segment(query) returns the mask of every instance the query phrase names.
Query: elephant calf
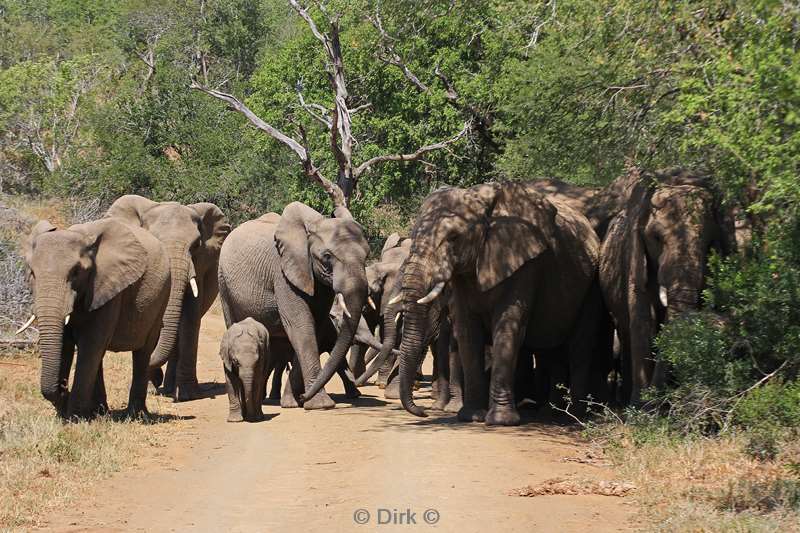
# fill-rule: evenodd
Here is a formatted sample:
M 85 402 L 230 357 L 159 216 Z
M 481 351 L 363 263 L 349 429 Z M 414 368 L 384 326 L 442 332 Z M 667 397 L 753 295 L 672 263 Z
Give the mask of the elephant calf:
M 221 342 L 220 351 L 226 378 L 226 387 L 229 398 L 229 411 L 228 422 L 255 421 L 264 420 L 261 405 L 265 389 L 269 339 L 269 334 L 265 326 L 249 317 L 241 321 L 233 324 L 224 334 Z

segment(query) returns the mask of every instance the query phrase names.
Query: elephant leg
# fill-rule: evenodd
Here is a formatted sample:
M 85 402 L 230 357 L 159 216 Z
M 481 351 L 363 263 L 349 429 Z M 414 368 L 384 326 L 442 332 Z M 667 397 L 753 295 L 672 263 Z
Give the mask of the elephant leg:
M 286 367 L 286 363 L 283 361 L 277 361 L 272 370 L 273 373 L 270 391 L 268 397 L 271 400 L 279 400 L 281 396 L 282 377 Z
M 448 350 L 449 382 L 449 400 L 444 409 L 445 412 L 458 413 L 463 406 L 463 371 L 455 339 L 452 334 Z
M 360 397 L 361 393 L 352 380 L 347 376 L 346 369 L 346 363 L 344 362 L 337 369 L 337 373 L 342 381 L 345 391 L 345 398 L 352 399 Z
M 59 399 L 56 406 L 58 414 L 61 418 L 67 418 L 69 405 L 69 377 L 75 353 L 75 343 L 73 337 L 65 331 L 63 338 L 61 363 L 59 372 L 60 392 Z
M 303 379 L 299 364 L 296 358 L 293 361 L 289 374 L 289 378 L 286 382 L 280 404 L 282 408 L 297 408 L 301 406 L 299 400 L 299 399 L 304 389 Z
M 397 360 L 397 356 L 394 352 L 390 352 L 390 353 L 386 360 L 379 370 L 378 373 L 378 377 L 376 383 L 380 389 L 385 389 L 390 381 L 390 375 L 394 367 Z
M 229 401 L 229 414 L 226 422 L 241 422 L 244 420 L 242 407 L 239 395 L 233 381 L 236 377 L 232 376 L 230 371 L 226 367 L 225 371 L 226 389 Z
M 148 368 L 151 353 L 155 347 L 155 343 L 144 348 L 133 351 L 132 364 L 132 379 L 129 393 L 129 397 L 127 410 L 130 417 L 134 418 L 149 419 L 149 413 L 146 406 L 146 402 L 148 379 Z
M 516 407 L 514 391 L 514 381 L 518 357 L 522 342 L 525 337 L 528 315 L 527 308 L 524 304 L 517 301 L 506 307 L 495 320 L 493 326 L 492 359 L 489 409 L 485 421 L 487 425 L 519 425 L 520 417 Z
M 395 362 L 388 374 L 387 379 L 388 380 L 384 391 L 384 397 L 387 399 L 400 399 L 399 374 L 399 361 L 395 357 Z M 417 382 L 415 381 L 413 387 L 415 391 L 419 388 Z
M 181 317 L 178 341 L 178 355 L 176 365 L 176 375 L 175 398 L 177 402 L 194 400 L 199 397 L 199 389 L 196 369 L 197 363 L 197 354 L 200 324 L 200 314 L 197 301 L 191 301 L 190 305 L 184 304 Z
M 168 360 L 164 372 L 162 394 L 169 396 L 173 396 L 175 392 L 176 388 L 177 357 L 177 348 L 174 348 Z
M 96 379 L 92 399 L 92 416 L 107 414 L 109 411 L 107 400 L 106 390 L 104 380 L 103 364 L 101 360 Z
M 357 377 L 364 373 L 366 370 L 365 356 L 366 346 L 359 343 L 354 345 L 353 346 L 350 351 L 350 355 L 348 365 L 353 375 Z
M 535 381 L 533 363 L 533 355 L 529 350 L 522 349 L 518 355 L 517 365 L 514 382 L 515 399 L 519 405 L 524 399 L 532 400 L 536 397 L 534 385 Z
M 433 347 L 434 351 L 434 378 L 432 386 L 432 394 L 435 385 L 435 401 L 432 407 L 439 410 L 443 410 L 450 401 L 450 371 L 448 357 L 449 359 L 449 335 L 444 335 L 441 331 Z
M 74 381 L 70 395 L 68 417 L 88 418 L 92 416 L 93 406 L 93 394 L 104 351 L 104 346 L 97 346 L 97 342 L 84 342 L 82 338 L 79 342 Z
M 320 354 L 316 334 L 315 320 L 307 303 L 280 276 L 275 283 L 275 296 L 279 303 L 279 310 L 282 324 L 295 353 L 300 365 L 293 365 L 293 370 L 297 369 L 301 372 L 304 388 L 309 387 L 314 383 L 321 369 L 320 364 Z M 303 407 L 308 410 L 323 409 L 330 409 L 336 406 L 323 386 L 314 397 L 303 403 Z M 296 395 L 302 392 L 292 385 Z
M 485 334 L 481 322 L 473 315 L 466 310 L 465 302 L 457 301 L 461 299 L 456 297 L 454 330 L 459 348 L 459 356 L 463 370 L 464 384 L 464 404 L 458 413 L 459 420 L 470 422 L 484 422 L 488 405 L 487 385 L 484 367 L 485 341 Z

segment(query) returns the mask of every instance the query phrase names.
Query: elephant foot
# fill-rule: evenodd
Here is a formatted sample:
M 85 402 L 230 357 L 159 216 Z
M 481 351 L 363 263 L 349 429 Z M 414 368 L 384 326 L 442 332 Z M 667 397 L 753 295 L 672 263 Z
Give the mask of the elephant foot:
M 395 379 L 390 382 L 385 388 L 384 393 L 384 397 L 387 399 L 400 399 L 399 383 L 399 379 Z
M 520 424 L 520 416 L 517 410 L 511 406 L 503 406 L 493 405 L 486 414 L 485 421 L 486 425 L 492 425 L 515 426 Z
M 349 399 L 353 399 L 357 398 L 361 396 L 361 393 L 359 389 L 353 386 L 354 387 L 346 387 L 345 394 L 344 393 L 345 398 Z
M 291 389 L 283 391 L 285 392 L 281 397 L 280 404 L 281 408 L 299 408 L 300 405 L 293 393 L 292 394 Z
M 432 405 L 432 409 L 443 411 L 448 403 L 445 398 L 441 394 L 440 396 L 436 398 L 436 399 Z
M 458 413 L 463 407 L 463 402 L 462 398 L 458 397 L 451 397 L 451 398 L 444 407 L 443 410 L 450 413 Z
M 132 405 L 134 406 L 129 406 L 126 412 L 128 418 L 141 421 L 145 423 L 149 423 L 152 421 L 152 417 L 146 407 L 142 405 Z
M 175 392 L 175 401 L 178 402 L 190 401 L 199 398 L 200 393 L 198 383 L 187 383 L 185 384 L 180 384 L 176 385 Z
M 331 409 L 335 407 L 335 403 L 324 389 L 322 389 L 313 398 L 303 403 L 303 409 L 310 410 Z
M 272 389 L 269 394 L 268 397 L 269 400 L 276 400 L 281 399 L 281 393 L 279 389 Z
M 458 420 L 465 422 L 484 422 L 486 417 L 486 409 L 480 409 L 472 408 L 464 406 L 458 412 Z
M 249 422 L 260 422 L 264 420 L 265 418 L 262 412 L 258 412 L 250 415 L 245 418 Z

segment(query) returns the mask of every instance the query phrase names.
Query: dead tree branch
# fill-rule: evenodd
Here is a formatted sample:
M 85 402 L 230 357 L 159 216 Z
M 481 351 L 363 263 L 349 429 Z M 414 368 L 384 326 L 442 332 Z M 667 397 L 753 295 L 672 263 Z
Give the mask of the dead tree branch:
M 296 153 L 303 166 L 305 174 L 321 185 L 333 202 L 335 209 L 345 205 L 345 200 L 342 190 L 336 185 L 323 176 L 319 169 L 312 162 L 308 150 L 300 143 L 264 121 L 233 95 L 208 88 L 193 81 L 189 87 L 227 103 L 230 108 L 245 116 L 254 126 L 290 148 Z

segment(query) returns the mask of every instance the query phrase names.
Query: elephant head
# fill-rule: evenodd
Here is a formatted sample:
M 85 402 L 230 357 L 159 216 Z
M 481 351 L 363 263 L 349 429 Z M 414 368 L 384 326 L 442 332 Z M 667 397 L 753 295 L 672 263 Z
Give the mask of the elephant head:
M 470 274 L 475 276 L 479 290 L 487 291 L 511 276 L 526 262 L 553 247 L 556 208 L 529 184 L 512 182 L 501 184 L 483 184 L 468 189 L 448 188 L 434 192 L 424 201 L 414 225 L 410 253 L 403 268 L 402 293 L 404 311 L 400 366 L 400 396 L 404 407 L 413 414 L 424 416 L 424 411 L 413 403 L 412 386 L 420 355 L 427 339 L 431 307 L 454 275 Z
M 673 170 L 649 175 L 634 174 L 626 182 L 623 177 L 619 180 L 626 187 L 624 209 L 612 220 L 601 254 L 601 282 L 607 285 L 618 279 L 625 285 L 619 290 L 628 297 L 626 302 L 609 301 L 612 312 L 617 318 L 626 317 L 633 336 L 642 340 L 636 344 L 648 347 L 660 323 L 672 319 L 686 311 L 698 308 L 705 281 L 708 255 L 713 248 L 724 255 L 736 249 L 733 222 L 720 205 L 706 179 L 680 170 Z M 632 399 L 637 400 L 641 389 L 653 383 L 654 369 L 651 362 L 642 360 L 642 354 L 632 353 Z
M 115 218 L 146 229 L 163 243 L 169 258 L 171 277 L 170 297 L 163 318 L 163 325 L 158 344 L 151 357 L 150 367 L 160 367 L 166 362 L 175 346 L 184 298 L 188 287 L 193 295 L 206 309 L 216 296 L 216 266 L 222 244 L 231 228 L 221 210 L 215 204 L 203 203 L 185 205 L 175 202 L 155 202 L 137 195 L 126 195 L 116 200 L 106 213 L 106 217 Z
M 395 348 L 399 327 L 400 313 L 402 305 L 400 293 L 401 289 L 400 279 L 403 265 L 409 254 L 412 239 L 402 239 L 395 233 L 388 237 L 383 249 L 380 261 L 369 266 L 367 274 L 370 288 L 370 294 L 379 307 L 379 314 L 382 320 L 382 346 L 378 355 L 362 375 L 355 381 L 356 386 L 361 386 L 384 365 Z
M 335 344 L 330 357 L 318 376 L 311 376 L 315 381 L 307 389 L 304 395 L 306 401 L 314 396 L 330 379 L 344 359 L 353 341 L 367 297 L 367 286 L 365 264 L 369 249 L 362 227 L 351 218 L 346 210 L 337 211 L 341 218 L 328 218 L 302 203 L 294 201 L 284 209 L 275 231 L 275 244 L 280 257 L 281 270 L 291 286 L 307 297 L 314 297 L 317 292 L 332 292 L 334 297 L 324 303 L 328 309 L 335 303 L 340 307 L 344 315 Z
M 73 314 L 75 322 L 80 322 L 83 315 L 101 307 L 144 275 L 147 263 L 147 252 L 131 229 L 116 220 L 103 219 L 73 226 L 65 230 L 59 230 L 44 220 L 35 225 L 25 246 L 25 259 L 30 269 L 30 280 L 34 295 L 34 316 L 38 318 L 42 364 L 40 385 L 43 396 L 62 412 L 67 394 L 67 383 L 72 352 L 64 357 L 64 335 Z
M 261 404 L 264 395 L 269 338 L 268 330 L 260 323 L 249 317 L 242 321 L 231 325 L 223 337 L 220 347 L 220 354 L 229 384 L 236 401 L 232 403 L 229 421 L 259 421 L 263 419 Z

